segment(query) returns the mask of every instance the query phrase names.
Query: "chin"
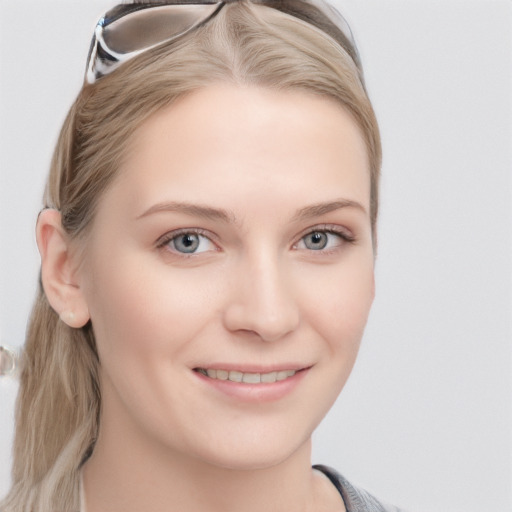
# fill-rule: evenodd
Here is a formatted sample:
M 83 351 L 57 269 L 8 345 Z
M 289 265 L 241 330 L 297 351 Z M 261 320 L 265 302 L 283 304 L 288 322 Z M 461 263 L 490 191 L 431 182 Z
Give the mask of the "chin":
M 250 440 L 246 439 L 238 443 L 229 443 L 227 447 L 220 444 L 215 445 L 215 450 L 210 450 L 206 453 L 196 455 L 196 457 L 212 466 L 234 471 L 254 471 L 266 469 L 278 466 L 301 453 L 305 453 L 309 461 L 310 453 L 310 436 L 305 441 L 299 440 L 295 443 L 291 443 L 289 438 L 279 438 L 273 437 L 266 442 L 264 438 L 257 436 Z

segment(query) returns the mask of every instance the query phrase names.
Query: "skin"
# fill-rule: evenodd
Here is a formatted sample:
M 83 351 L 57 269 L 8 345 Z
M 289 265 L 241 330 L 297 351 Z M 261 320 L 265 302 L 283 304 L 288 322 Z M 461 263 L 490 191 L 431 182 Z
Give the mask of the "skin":
M 101 363 L 102 414 L 99 438 L 93 454 L 83 469 L 87 511 L 234 511 L 345 510 L 339 494 L 327 480 L 310 469 L 311 434 L 332 405 L 347 380 L 354 363 L 374 293 L 374 261 L 369 213 L 369 171 L 365 144 L 356 123 L 343 108 L 331 100 L 298 91 L 279 91 L 222 84 L 211 86 L 187 96 L 153 116 L 139 128 L 114 183 L 103 195 L 80 262 L 62 230 L 57 211 L 42 212 L 38 227 L 38 239 L 43 259 L 43 280 L 49 300 L 64 321 L 75 328 L 92 320 Z M 302 370 L 274 393 L 261 392 L 262 385 L 217 387 L 196 368 L 239 368 L 255 372 L 291 368 Z M 177 234 L 191 233 L 199 243 L 196 253 L 183 253 Z

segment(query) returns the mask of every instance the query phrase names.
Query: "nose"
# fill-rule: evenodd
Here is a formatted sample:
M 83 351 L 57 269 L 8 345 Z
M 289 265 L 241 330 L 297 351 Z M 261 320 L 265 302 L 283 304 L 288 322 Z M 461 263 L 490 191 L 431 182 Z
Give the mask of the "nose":
M 251 263 L 239 265 L 235 273 L 231 275 L 229 296 L 224 313 L 224 324 L 229 331 L 252 333 L 265 341 L 276 341 L 293 332 L 298 327 L 300 318 L 297 298 L 293 292 L 293 279 L 285 267 L 284 262 L 279 262 L 277 258 L 262 257 Z

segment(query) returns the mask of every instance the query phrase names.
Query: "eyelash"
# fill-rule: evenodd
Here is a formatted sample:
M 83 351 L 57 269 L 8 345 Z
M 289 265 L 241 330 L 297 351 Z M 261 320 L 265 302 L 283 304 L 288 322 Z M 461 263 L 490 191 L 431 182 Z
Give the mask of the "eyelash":
M 310 228 L 305 232 L 301 234 L 298 241 L 294 243 L 293 248 L 297 248 L 298 244 L 304 240 L 309 235 L 315 233 L 330 234 L 340 237 L 342 241 L 351 244 L 355 243 L 357 241 L 355 236 L 348 232 L 347 230 L 335 225 L 319 225 Z M 167 233 L 157 240 L 156 245 L 156 249 L 164 249 L 171 242 L 176 239 L 181 235 L 195 235 L 207 238 L 211 243 L 215 245 L 212 234 L 202 229 L 194 228 L 185 228 Z M 326 253 L 332 252 L 339 247 L 329 249 L 309 249 L 311 252 Z M 169 252 L 176 253 L 183 257 L 189 257 L 197 253 L 194 252 L 188 253 L 170 250 Z

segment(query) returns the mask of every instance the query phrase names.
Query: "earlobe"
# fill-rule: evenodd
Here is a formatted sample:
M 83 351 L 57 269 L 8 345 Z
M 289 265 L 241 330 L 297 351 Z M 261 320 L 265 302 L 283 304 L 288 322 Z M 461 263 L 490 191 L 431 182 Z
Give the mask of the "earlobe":
M 36 233 L 37 243 L 41 258 L 41 277 L 44 290 L 49 303 L 59 316 L 61 320 L 71 327 L 77 328 L 84 326 L 90 319 L 88 308 L 84 295 L 77 278 L 77 266 L 73 259 L 69 244 L 69 240 L 62 226 L 60 213 L 53 209 L 45 209 L 40 213 L 37 224 Z

